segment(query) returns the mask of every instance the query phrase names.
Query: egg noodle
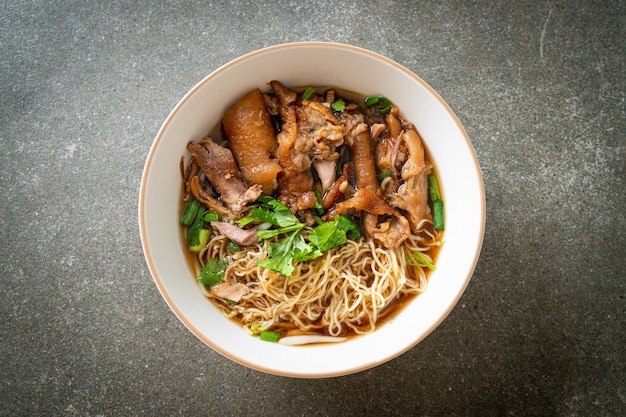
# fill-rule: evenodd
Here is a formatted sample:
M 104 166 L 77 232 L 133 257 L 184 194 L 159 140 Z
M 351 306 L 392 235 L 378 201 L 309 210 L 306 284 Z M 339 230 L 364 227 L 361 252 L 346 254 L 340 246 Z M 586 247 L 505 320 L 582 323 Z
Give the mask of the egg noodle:
M 239 321 L 249 333 L 270 329 L 278 332 L 323 334 L 333 336 L 358 335 L 366 334 L 374 331 L 382 318 L 393 310 L 400 300 L 417 295 L 426 289 L 429 269 L 411 262 L 415 253 L 420 252 L 427 261 L 435 263 L 431 256 L 441 244 L 440 233 L 434 230 L 430 219 L 423 219 L 419 225 L 419 232 L 413 234 L 396 249 L 387 249 L 373 239 L 360 238 L 324 252 L 323 256 L 304 262 L 298 262 L 292 275 L 288 277 L 257 265 L 258 261 L 266 258 L 267 252 L 262 245 L 255 245 L 233 253 L 228 250 L 228 239 L 216 233 L 198 255 L 197 270 L 198 274 L 210 258 L 229 259 L 224 279 L 245 284 L 252 290 L 235 304 L 214 296 L 206 286 L 199 284 L 206 297 L 214 300 L 219 309 L 229 318 Z

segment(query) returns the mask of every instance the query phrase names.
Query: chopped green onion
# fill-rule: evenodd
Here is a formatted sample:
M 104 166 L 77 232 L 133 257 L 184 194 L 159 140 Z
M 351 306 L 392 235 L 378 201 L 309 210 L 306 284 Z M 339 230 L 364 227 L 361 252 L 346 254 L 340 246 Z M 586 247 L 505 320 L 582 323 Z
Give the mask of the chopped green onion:
M 409 257 L 408 255 L 405 259 L 407 264 L 412 266 L 421 267 L 426 267 L 434 271 L 436 267 L 425 255 L 418 251 L 416 251 Z
M 346 104 L 344 100 L 340 99 L 334 101 L 330 106 L 333 111 L 336 112 L 341 112 L 345 110 Z
M 218 213 L 208 211 L 210 212 L 205 213 L 203 219 L 205 223 L 208 223 L 212 221 L 219 221 L 219 217 Z
M 307 88 L 303 93 L 301 96 L 301 100 L 309 100 L 315 92 L 315 89 L 311 87 L 307 87 Z
M 441 200 L 437 180 L 435 175 L 431 173 L 427 177 L 428 185 L 431 201 L 435 202 L 433 201 Z
M 198 244 L 189 246 L 189 250 L 192 252 L 200 252 L 208 242 L 211 233 L 211 229 L 201 228 L 198 233 Z
M 198 212 L 201 207 L 201 203 L 196 200 L 192 198 L 187 202 L 181 215 L 180 220 L 180 224 L 186 226 L 190 226 L 196 217 Z
M 226 268 L 228 264 L 227 260 L 222 260 L 218 258 L 211 258 L 206 264 L 202 270 L 200 275 L 198 279 L 199 282 L 210 287 L 215 285 L 223 281 L 224 276 Z
M 202 212 L 198 211 L 193 221 L 187 229 L 187 240 L 190 248 L 198 246 L 200 243 L 200 231 L 203 230 L 203 225 L 204 225 Z
M 433 202 L 433 222 L 435 229 L 440 230 L 444 230 L 444 204 L 442 200 L 437 200 Z
M 280 333 L 271 331 L 260 331 L 259 336 L 260 340 L 272 342 L 277 342 L 280 338 Z
M 435 175 L 431 173 L 427 177 L 429 193 L 432 204 L 433 212 L 433 222 L 435 229 L 440 230 L 444 230 L 444 204 L 441 198 L 437 181 Z

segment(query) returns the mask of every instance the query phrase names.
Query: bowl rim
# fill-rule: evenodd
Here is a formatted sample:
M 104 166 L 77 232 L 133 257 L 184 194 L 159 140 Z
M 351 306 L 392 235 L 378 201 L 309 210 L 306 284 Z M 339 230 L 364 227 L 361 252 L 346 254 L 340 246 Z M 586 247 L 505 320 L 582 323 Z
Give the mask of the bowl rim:
M 341 43 L 317 41 L 303 41 L 278 44 L 261 48 L 244 54 L 218 67 L 203 78 L 188 91 L 184 95 L 170 112 L 159 129 L 151 145 L 143 168 L 139 190 L 138 217 L 141 244 L 151 276 L 161 295 L 170 309 L 192 334 L 221 355 L 249 368 L 275 375 L 302 378 L 322 378 L 342 376 L 367 370 L 399 356 L 412 348 L 422 341 L 442 323 L 456 305 L 469 284 L 478 262 L 484 238 L 486 219 L 486 206 L 484 182 L 476 153 L 467 133 L 451 108 L 433 88 L 417 75 L 402 65 L 378 53 L 359 47 Z M 146 203 L 146 185 L 152 166 L 152 161 L 163 135 L 174 118 L 187 101 L 210 79 L 233 66 L 254 56 L 282 49 L 301 47 L 326 47 L 344 49 L 369 56 L 385 63 L 404 73 L 427 90 L 451 117 L 470 151 L 480 194 L 478 199 L 480 222 L 478 227 L 476 244 L 470 267 L 452 300 L 441 315 L 434 321 L 410 344 L 379 361 L 365 363 L 351 368 L 325 372 L 306 374 L 278 370 L 260 365 L 234 355 L 205 337 L 202 333 L 182 312 L 168 293 L 160 277 L 148 243 L 145 215 Z

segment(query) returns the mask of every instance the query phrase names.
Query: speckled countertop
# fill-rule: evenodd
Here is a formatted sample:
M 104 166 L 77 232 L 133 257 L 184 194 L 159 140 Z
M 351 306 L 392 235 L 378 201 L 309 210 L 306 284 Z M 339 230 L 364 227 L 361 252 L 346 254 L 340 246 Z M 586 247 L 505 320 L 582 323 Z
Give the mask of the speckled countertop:
M 136 415 L 297 416 L 617 416 L 626 414 L 626 288 L 626 120 L 625 109 L 626 5 L 624 1 L 472 1 L 278 1 L 266 2 L 13 1 L 0 4 L 0 270 L 2 281 L 0 296 L 0 416 L 132 416 Z M 323 380 L 298 380 L 255 372 L 224 358 L 197 340 L 174 316 L 153 284 L 142 253 L 137 222 L 138 190 L 145 157 L 162 122 L 184 93 L 210 72 L 241 54 L 266 46 L 305 39 L 349 43 L 386 55 L 418 74 L 448 102 L 468 131 L 482 168 L 486 192 L 487 223 L 482 253 L 472 281 L 455 309 L 437 330 L 407 353 L 381 366 L 353 375 Z

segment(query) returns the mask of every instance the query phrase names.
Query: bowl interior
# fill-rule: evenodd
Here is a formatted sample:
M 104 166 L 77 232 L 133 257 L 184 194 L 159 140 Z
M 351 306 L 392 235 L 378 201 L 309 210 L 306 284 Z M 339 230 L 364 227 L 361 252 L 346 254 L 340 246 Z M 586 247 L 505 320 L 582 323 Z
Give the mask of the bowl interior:
M 148 265 L 157 287 L 172 310 L 194 335 L 223 355 L 251 368 L 274 374 L 299 377 L 321 377 L 342 375 L 366 369 L 390 360 L 418 343 L 441 322 L 457 302 L 470 279 L 479 255 L 484 229 L 484 192 L 479 166 L 471 144 L 462 126 L 444 101 L 421 79 L 398 64 L 377 54 L 351 46 L 325 43 L 298 43 L 271 47 L 248 54 L 223 66 L 198 83 L 178 104 L 163 124 L 149 152 L 142 179 L 139 203 L 139 220 L 142 243 Z M 428 289 L 405 308 L 400 314 L 373 333 L 337 344 L 292 347 L 260 341 L 245 334 L 239 326 L 224 317 L 200 292 L 186 258 L 177 221 L 181 188 L 179 164 L 188 140 L 197 140 L 216 126 L 225 110 L 248 91 L 257 87 L 268 91 L 268 82 L 275 79 L 288 86 L 334 86 L 365 95 L 383 94 L 399 106 L 405 118 L 413 122 L 421 135 L 436 165 L 446 207 L 446 231 L 436 270 L 430 277 Z

